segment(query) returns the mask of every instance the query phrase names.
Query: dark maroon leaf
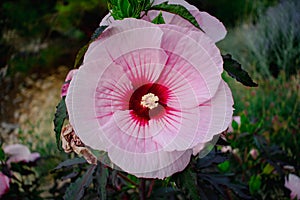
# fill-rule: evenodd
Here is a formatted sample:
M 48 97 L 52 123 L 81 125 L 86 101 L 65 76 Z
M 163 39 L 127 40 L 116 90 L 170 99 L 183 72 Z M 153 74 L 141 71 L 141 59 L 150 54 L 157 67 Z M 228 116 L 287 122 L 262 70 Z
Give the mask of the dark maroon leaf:
M 96 168 L 96 165 L 91 165 L 82 177 L 78 178 L 75 182 L 71 183 L 69 187 L 67 189 L 63 198 L 66 200 L 71 200 L 69 199 L 76 200 L 80 200 L 83 196 L 85 192 L 86 188 L 88 188 L 92 182 L 93 178 L 93 174 Z
M 56 111 L 54 119 L 54 129 L 56 137 L 56 140 L 57 148 L 62 151 L 62 146 L 60 136 L 61 136 L 61 132 L 65 119 L 68 117 L 67 110 L 64 98 L 62 98 L 58 105 L 57 104 Z
M 63 168 L 72 166 L 78 164 L 82 164 L 86 163 L 86 160 L 83 158 L 75 158 L 73 159 L 69 159 L 62 162 L 56 167 L 53 170 L 53 171 Z
M 227 55 L 222 55 L 224 63 L 224 69 L 230 76 L 234 78 L 239 82 L 246 86 L 252 87 L 256 87 L 259 85 L 254 82 L 246 71 L 242 69 L 241 64 L 234 60 L 230 54 L 225 54 Z

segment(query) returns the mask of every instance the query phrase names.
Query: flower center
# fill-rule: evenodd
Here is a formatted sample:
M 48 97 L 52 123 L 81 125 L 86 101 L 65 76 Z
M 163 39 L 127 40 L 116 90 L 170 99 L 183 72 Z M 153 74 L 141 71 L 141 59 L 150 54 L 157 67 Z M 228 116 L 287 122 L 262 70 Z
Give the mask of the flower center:
M 141 125 L 147 125 L 149 120 L 154 119 L 156 119 L 162 117 L 168 109 L 169 109 L 167 105 L 169 96 L 170 94 L 169 89 L 164 86 L 159 84 L 153 83 L 150 83 L 143 85 L 136 89 L 135 90 L 131 96 L 129 102 L 129 108 L 132 119 L 136 120 Z
M 142 97 L 141 101 L 141 105 L 150 109 L 156 108 L 158 105 L 159 98 L 152 93 L 149 93 L 143 96 Z

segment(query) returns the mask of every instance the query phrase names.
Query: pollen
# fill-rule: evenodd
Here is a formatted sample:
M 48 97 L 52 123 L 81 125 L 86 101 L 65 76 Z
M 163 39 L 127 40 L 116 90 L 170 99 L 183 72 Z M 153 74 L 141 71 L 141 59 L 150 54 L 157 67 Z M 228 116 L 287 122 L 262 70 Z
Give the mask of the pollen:
M 152 93 L 147 93 L 149 94 L 144 95 L 141 100 L 141 105 L 150 109 L 156 108 L 158 105 L 159 98 Z

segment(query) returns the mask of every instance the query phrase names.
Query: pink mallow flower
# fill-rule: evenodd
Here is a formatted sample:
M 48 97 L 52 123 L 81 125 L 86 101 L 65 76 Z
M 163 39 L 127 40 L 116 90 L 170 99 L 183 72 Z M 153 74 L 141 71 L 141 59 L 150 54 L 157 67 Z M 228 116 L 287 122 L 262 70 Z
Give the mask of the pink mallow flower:
M 257 149 L 253 148 L 252 148 L 249 153 L 251 157 L 255 160 L 256 160 L 259 155 L 259 153 Z
M 9 157 L 7 161 L 8 164 L 12 163 L 23 162 L 32 162 L 36 160 L 40 157 L 40 154 L 38 153 L 31 153 L 27 146 L 20 144 L 13 144 L 4 147 L 4 151 Z
M 291 190 L 290 198 L 292 199 L 296 199 L 295 198 L 299 200 L 300 198 L 300 178 L 294 174 L 289 174 L 287 178 L 285 180 L 285 187 L 289 189 L 290 190 Z
M 107 152 L 110 161 L 123 170 L 139 177 L 152 178 L 164 178 L 184 169 L 189 162 L 192 154 L 196 155 L 216 136 L 226 130 L 232 119 L 233 109 L 233 101 L 231 91 L 221 77 L 223 70 L 223 62 L 220 52 L 212 40 L 203 32 L 168 24 L 157 25 L 143 20 L 130 18 L 113 22 L 88 49 L 85 55 L 83 63 L 71 81 L 66 98 L 66 103 L 70 121 L 77 135 L 84 144 L 96 150 Z
M 168 1 L 168 4 L 179 5 L 183 6 L 193 15 L 203 31 L 205 32 L 207 36 L 211 38 L 213 42 L 217 42 L 221 40 L 225 37 L 227 33 L 226 29 L 222 23 L 216 18 L 212 16 L 206 12 L 200 12 L 197 7 L 194 6 L 183 0 L 154 0 L 153 5 L 157 5 Z M 166 24 L 171 24 L 189 28 L 200 31 L 195 26 L 188 21 L 178 15 L 162 11 L 152 10 L 147 12 L 147 16 L 142 13 L 143 19 L 150 22 L 159 15 L 161 11 Z M 114 21 L 113 17 L 108 13 L 103 19 L 100 24 L 100 26 L 108 26 Z
M 6 193 L 8 192 L 10 186 L 9 183 L 10 185 L 10 181 L 9 177 L 8 177 L 1 172 L 0 173 L 0 198 Z

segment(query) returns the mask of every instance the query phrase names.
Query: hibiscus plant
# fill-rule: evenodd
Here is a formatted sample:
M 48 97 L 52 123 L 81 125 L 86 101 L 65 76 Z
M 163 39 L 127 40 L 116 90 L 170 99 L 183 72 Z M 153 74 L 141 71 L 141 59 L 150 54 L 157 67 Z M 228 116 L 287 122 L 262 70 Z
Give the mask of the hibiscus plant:
M 120 199 L 170 199 L 204 199 L 235 198 L 250 199 L 246 186 L 241 183 L 234 182 L 233 173 L 220 173 L 220 166 L 227 158 L 227 154 L 220 151 L 222 145 L 228 144 L 225 138 L 227 128 L 231 125 L 233 112 L 233 98 L 229 87 L 222 77 L 223 70 L 245 86 L 253 87 L 257 86 L 230 54 L 222 55 L 215 43 L 223 39 L 227 33 L 224 25 L 216 18 L 190 4 L 183 0 L 108 0 L 109 13 L 101 21 L 99 27 L 92 36 L 90 42 L 80 50 L 76 57 L 74 69 L 68 75 L 62 88 L 61 100 L 57 107 L 54 122 L 58 148 L 68 153 L 72 152 L 81 156 L 66 160 L 55 168 L 54 172 L 63 174 L 72 180 L 65 192 L 64 199 L 80 199 L 85 197 L 106 199 L 108 197 Z M 75 173 L 71 169 L 81 169 Z

